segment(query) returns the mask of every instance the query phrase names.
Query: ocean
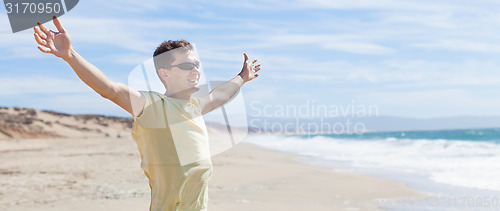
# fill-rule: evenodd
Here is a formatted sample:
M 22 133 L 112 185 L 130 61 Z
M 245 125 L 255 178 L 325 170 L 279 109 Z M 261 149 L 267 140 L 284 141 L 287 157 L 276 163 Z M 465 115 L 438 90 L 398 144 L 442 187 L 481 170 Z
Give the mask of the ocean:
M 303 155 L 298 160 L 316 165 L 332 167 L 337 170 L 365 174 L 400 181 L 410 187 L 433 195 L 432 199 L 421 200 L 419 206 L 412 206 L 403 203 L 396 205 L 380 205 L 384 210 L 500 210 L 500 127 L 490 129 L 472 129 L 420 131 L 382 132 L 370 132 L 359 134 L 289 135 L 263 135 L 249 136 L 246 141 L 263 147 L 299 155 Z

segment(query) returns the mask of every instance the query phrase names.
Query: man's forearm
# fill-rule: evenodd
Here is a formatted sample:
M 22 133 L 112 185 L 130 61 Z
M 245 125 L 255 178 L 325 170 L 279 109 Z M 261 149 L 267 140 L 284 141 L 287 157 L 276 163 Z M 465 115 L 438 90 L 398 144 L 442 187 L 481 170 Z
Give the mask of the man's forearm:
M 215 88 L 211 92 L 212 98 L 213 96 L 213 102 L 215 108 L 224 104 L 228 101 L 237 93 L 241 86 L 245 83 L 241 76 L 239 75 L 238 75 L 229 81 Z
M 82 81 L 103 97 L 106 98 L 111 98 L 113 94 L 113 82 L 107 78 L 107 76 L 95 66 L 90 63 L 81 56 L 73 49 L 71 49 L 70 56 L 64 59 L 73 69 Z

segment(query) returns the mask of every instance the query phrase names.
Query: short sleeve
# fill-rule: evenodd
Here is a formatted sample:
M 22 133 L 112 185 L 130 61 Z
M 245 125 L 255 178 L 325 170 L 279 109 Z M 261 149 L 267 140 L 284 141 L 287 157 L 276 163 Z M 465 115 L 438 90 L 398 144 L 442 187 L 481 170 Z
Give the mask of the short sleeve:
M 140 115 L 137 116 L 133 115 L 134 120 L 139 119 L 137 118 L 141 118 L 147 109 L 151 104 L 151 100 L 148 92 L 144 91 L 138 91 L 141 95 L 145 97 L 146 101 L 143 109 Z
M 141 95 L 145 96 L 146 100 L 142 113 L 138 116 L 134 117 L 135 122 L 140 126 L 147 128 L 162 128 L 166 127 L 165 122 L 164 116 L 163 103 L 162 99 L 158 97 L 150 92 L 144 91 L 138 91 Z

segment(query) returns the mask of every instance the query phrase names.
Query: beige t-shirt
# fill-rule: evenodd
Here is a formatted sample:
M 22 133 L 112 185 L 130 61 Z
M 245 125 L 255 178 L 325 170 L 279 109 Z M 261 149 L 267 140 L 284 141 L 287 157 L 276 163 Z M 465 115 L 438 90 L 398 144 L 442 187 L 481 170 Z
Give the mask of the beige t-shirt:
M 199 98 L 193 98 L 186 100 L 167 97 L 160 93 L 152 91 L 139 91 L 147 99 L 142 114 L 134 117 L 134 124 L 132 134 L 141 155 L 141 167 L 150 181 L 152 195 L 151 210 L 172 210 L 179 205 L 179 210 L 186 209 L 198 209 L 206 207 L 207 201 L 207 188 L 212 172 L 212 166 L 209 149 L 207 130 L 201 113 L 202 109 Z

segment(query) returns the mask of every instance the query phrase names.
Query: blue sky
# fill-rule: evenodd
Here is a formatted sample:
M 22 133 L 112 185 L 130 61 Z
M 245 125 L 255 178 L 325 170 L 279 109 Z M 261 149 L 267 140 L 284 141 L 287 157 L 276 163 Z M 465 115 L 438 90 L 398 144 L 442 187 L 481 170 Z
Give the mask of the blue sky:
M 114 1 L 82 0 L 72 11 L 59 18 L 71 36 L 76 50 L 113 80 L 127 83 L 128 74 L 138 65 L 150 58 L 157 45 L 165 40 L 182 38 L 196 44 L 208 80 L 229 80 L 241 70 L 243 51 L 262 62 L 262 71 L 259 78 L 245 85 L 242 91 L 247 106 L 254 101 L 261 106 L 303 105 L 308 102 L 317 105 L 378 105 L 380 115 L 427 118 L 463 115 L 500 115 L 500 2 L 491 0 L 468 1 L 452 0 L 422 1 L 412 0 L 403 1 L 389 0 L 370 1 L 354 0 L 230 1 L 167 1 L 163 0 L 141 1 L 124 0 Z M 123 116 L 130 116 L 119 107 L 104 99 L 83 84 L 67 64 L 54 56 L 39 52 L 31 29 L 12 35 L 5 10 L 0 12 L 0 106 L 19 106 L 73 113 L 88 113 Z

